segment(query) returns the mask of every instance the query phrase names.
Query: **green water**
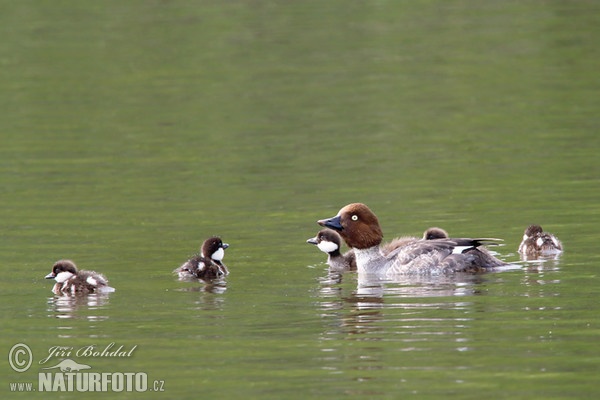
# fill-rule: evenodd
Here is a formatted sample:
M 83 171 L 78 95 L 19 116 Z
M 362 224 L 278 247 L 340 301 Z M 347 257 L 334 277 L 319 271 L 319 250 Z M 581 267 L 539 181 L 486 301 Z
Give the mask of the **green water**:
M 600 368 L 598 262 L 600 110 L 600 6 L 593 1 L 326 1 L 101 1 L 0 1 L 0 227 L 2 270 L 1 398 L 87 398 L 105 394 L 68 392 L 23 394 L 10 392 L 10 382 L 36 382 L 43 367 L 56 365 L 60 357 L 39 365 L 52 346 L 136 347 L 131 357 L 69 357 L 96 372 L 143 372 L 163 384 L 164 392 L 112 392 L 122 398 L 467 398 L 592 398 L 600 395 L 597 374 Z M 420 235 L 429 225 L 441 226 L 456 236 L 503 237 L 505 245 L 496 249 L 503 260 L 518 261 L 516 250 L 526 225 L 536 222 L 559 236 L 567 251 L 556 261 L 523 264 L 523 269 L 478 277 L 430 281 L 401 280 L 363 287 L 355 274 L 328 277 L 323 253 L 304 242 L 318 231 L 316 220 L 334 215 L 344 204 L 363 201 L 377 213 L 387 239 L 403 234 Z M 44 277 L 59 258 L 72 258 L 83 268 L 104 272 L 117 290 L 108 296 L 68 299 L 54 298 Z M 224 261 L 232 272 L 222 287 L 179 281 L 170 272 L 196 250 L 203 239 L 216 233 L 230 244 Z M 33 352 L 33 366 L 22 374 L 11 369 L 6 356 L 15 343 L 26 343 Z

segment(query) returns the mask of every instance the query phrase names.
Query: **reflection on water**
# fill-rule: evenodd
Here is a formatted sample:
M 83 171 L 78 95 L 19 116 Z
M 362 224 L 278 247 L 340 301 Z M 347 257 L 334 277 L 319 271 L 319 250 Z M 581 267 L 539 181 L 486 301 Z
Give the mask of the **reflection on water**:
M 387 279 L 383 280 L 376 276 L 362 275 L 358 276 L 358 284 L 357 293 L 369 293 L 381 297 L 385 295 L 391 295 L 395 297 L 433 297 L 473 295 L 476 287 L 475 285 L 484 281 L 484 275 L 458 274 L 453 276 L 421 277 L 397 277 L 392 280 Z
M 559 279 L 549 279 L 547 275 L 560 271 L 560 258 L 562 253 L 558 254 L 532 257 L 522 254 L 518 254 L 524 265 L 524 271 L 525 273 L 521 281 L 525 287 L 531 288 L 542 285 L 561 283 Z M 544 293 L 538 293 L 533 296 L 540 297 L 545 297 Z M 528 296 L 532 295 L 528 290 L 526 294 Z
M 321 284 L 320 293 L 323 297 L 329 297 L 333 294 L 339 293 L 340 285 L 344 279 L 354 279 L 357 283 L 357 289 L 353 292 L 355 297 L 382 298 L 386 295 L 390 295 L 394 297 L 427 297 L 460 296 L 476 294 L 476 285 L 485 281 L 485 275 L 458 274 L 453 276 L 438 276 L 434 277 L 428 276 L 421 277 L 409 276 L 396 277 L 392 280 L 373 275 L 348 273 L 329 272 L 326 276 L 319 279 Z
M 48 305 L 49 317 L 62 319 L 83 318 L 92 321 L 99 321 L 107 319 L 109 316 L 99 315 L 109 303 L 109 293 L 94 293 L 83 295 L 58 295 L 48 298 Z M 94 312 L 91 315 L 88 311 Z
M 186 281 L 191 282 L 196 281 L 201 283 L 201 285 L 197 285 L 175 289 L 176 291 L 183 292 L 189 292 L 191 293 L 195 292 L 200 294 L 198 300 L 194 302 L 199 307 L 195 307 L 201 310 L 222 310 L 225 302 L 226 296 L 219 296 L 227 291 L 226 281 L 223 279 L 215 280 L 210 282 L 206 282 L 199 279 L 190 280 L 186 279 Z
M 467 298 L 485 293 L 479 286 L 487 280 L 485 275 L 462 275 L 450 277 L 413 277 L 390 281 L 348 273 L 344 274 L 330 274 L 320 279 L 319 298 L 319 312 L 324 324 L 324 330 L 320 336 L 323 368 L 331 373 L 341 373 L 349 367 L 348 358 L 352 359 L 353 371 L 359 371 L 354 379 L 361 380 L 373 379 L 370 372 L 390 367 L 390 353 L 429 352 L 441 345 L 460 352 L 470 351 L 470 323 L 473 319 L 473 304 Z M 339 345 L 340 341 L 356 341 L 362 345 L 352 348 L 352 354 L 348 354 L 347 347 Z M 352 283 L 350 289 L 344 280 Z
M 542 255 L 532 256 L 524 254 L 519 254 L 520 257 L 522 261 L 526 261 L 534 263 L 543 263 L 547 261 L 559 261 L 562 254 L 563 253 L 555 253 L 557 254 Z
M 523 293 L 524 296 L 542 298 L 560 296 L 557 285 L 561 283 L 561 279 L 555 279 L 557 275 L 556 272 L 560 270 L 559 266 L 560 262 L 558 257 L 546 258 L 539 258 L 534 260 L 528 261 L 525 269 L 525 273 L 521 281 L 524 288 Z M 559 306 L 550 307 L 557 310 L 562 308 Z M 545 306 L 536 308 L 539 310 L 545 309 Z M 523 309 L 528 309 L 528 306 Z
M 212 280 L 204 280 L 199 278 L 191 277 L 183 276 L 185 277 L 178 277 L 178 281 L 184 282 L 199 283 L 199 286 L 192 286 L 184 288 L 178 289 L 176 290 L 185 291 L 189 291 L 206 292 L 211 293 L 220 294 L 224 293 L 227 289 L 227 281 L 223 278 Z
M 47 311 L 49 312 L 48 317 L 57 318 L 63 321 L 62 325 L 58 325 L 57 329 L 62 332 L 58 336 L 62 338 L 70 338 L 74 336 L 68 332 L 72 331 L 75 327 L 68 321 L 81 320 L 86 320 L 92 323 L 106 321 L 109 317 L 105 313 L 111 307 L 107 307 L 109 303 L 109 293 L 95 293 L 84 295 L 56 295 L 47 299 Z
M 176 289 L 178 291 L 199 292 L 203 292 L 216 294 L 220 294 L 224 293 L 227 289 L 226 285 L 223 283 L 211 282 L 213 283 L 207 283 L 203 285 Z
M 477 352 L 486 342 L 481 338 L 489 338 L 489 334 L 482 334 L 481 329 L 504 313 L 508 313 L 511 324 L 519 324 L 514 318 L 514 312 L 550 312 L 562 309 L 559 304 L 549 303 L 546 299 L 559 297 L 561 280 L 557 279 L 558 260 L 544 260 L 528 263 L 515 274 L 458 275 L 451 277 L 425 277 L 417 279 L 413 277 L 391 281 L 351 274 L 329 274 L 319 279 L 318 300 L 318 312 L 323 324 L 323 330 L 319 337 L 322 368 L 332 374 L 353 373 L 353 379 L 368 380 L 374 377 L 372 371 L 384 369 L 431 369 L 444 360 L 452 360 L 451 369 L 468 369 L 469 367 L 456 362 L 456 355 Z M 490 308 L 484 305 L 490 302 L 479 297 L 499 294 L 509 299 Z M 503 287 L 509 282 L 520 282 L 525 289 L 515 296 Z M 407 356 L 413 361 L 422 360 L 421 364 L 405 367 L 403 363 Z M 353 342 L 352 346 L 340 344 L 348 341 Z M 544 318 L 536 315 L 536 320 Z M 437 354 L 434 359 L 429 354 Z
M 413 334 L 424 328 L 429 332 L 432 324 L 448 323 L 437 314 L 432 316 L 422 315 L 431 310 L 465 310 L 471 304 L 465 300 L 455 301 L 456 297 L 463 297 L 481 294 L 478 285 L 484 281 L 484 275 L 463 275 L 451 277 L 425 277 L 416 279 L 412 277 L 391 281 L 383 280 L 376 277 L 360 276 L 353 274 L 330 273 L 320 280 L 321 286 L 319 290 L 321 317 L 328 321 L 328 330 L 324 333 L 324 337 L 342 334 L 363 334 L 380 329 L 380 321 L 387 325 L 392 321 L 398 322 L 398 327 L 409 330 Z M 345 278 L 356 279 L 358 286 L 346 295 L 341 284 Z M 450 322 L 464 321 L 463 318 L 451 318 Z M 440 301 L 431 301 L 438 297 Z M 427 325 L 422 323 L 428 321 Z
M 149 369 L 172 372 L 171 397 L 243 393 L 250 398 L 340 397 L 355 393 L 386 398 L 460 396 L 525 397 L 525 393 L 559 393 L 566 398 L 591 398 L 585 389 L 598 387 L 593 371 L 600 369 L 598 331 L 596 230 L 598 214 L 598 77 L 600 24 L 595 2 L 526 1 L 498 2 L 330 2 L 303 2 L 301 8 L 288 2 L 211 2 L 208 7 L 178 0 L 146 2 L 80 2 L 75 10 L 69 2 L 3 2 L 2 27 L 7 31 L 1 48 L 4 118 L 0 119 L 2 188 L 2 253 L 5 266 L 15 266 L 6 283 L 4 336 L 45 344 L 48 325 L 79 336 L 101 335 L 148 344 L 136 358 Z M 364 201 L 375 207 L 388 234 L 415 233 L 435 222 L 459 234 L 515 237 L 506 244 L 516 251 L 524 221 L 550 221 L 569 246 L 561 264 L 528 262 L 525 270 L 452 282 L 358 282 L 355 274 L 328 276 L 316 284 L 314 269 L 291 268 L 318 259 L 301 243 L 313 230 L 322 210 L 336 210 L 347 201 Z M 122 285 L 112 297 L 52 297 L 49 292 L 22 302 L 24 293 L 38 291 L 29 274 L 42 255 L 52 261 L 66 254 L 100 268 Z M 251 267 L 229 278 L 227 286 L 172 281 L 166 266 L 190 246 L 189 238 L 216 233 L 233 237 L 239 264 Z M 333 374 L 361 370 L 349 379 L 374 382 L 360 387 L 313 374 L 320 366 Z M 468 383 L 459 390 L 446 372 L 458 365 L 474 366 Z M 436 368 L 442 373 L 400 376 L 398 368 L 414 371 Z M 557 330 L 558 342 L 547 344 L 538 338 Z M 219 335 L 225 340 L 194 340 Z
M 543 257 L 527 260 L 524 258 L 525 269 L 529 272 L 559 271 L 560 259 L 559 255 L 549 257 Z

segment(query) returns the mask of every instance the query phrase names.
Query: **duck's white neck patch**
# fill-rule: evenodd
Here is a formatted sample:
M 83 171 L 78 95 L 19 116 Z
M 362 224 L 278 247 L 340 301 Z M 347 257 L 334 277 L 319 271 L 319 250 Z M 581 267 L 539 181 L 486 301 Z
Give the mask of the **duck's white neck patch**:
M 224 257 L 224 250 L 223 248 L 219 248 L 217 251 L 212 254 L 211 258 L 214 260 L 221 261 Z
M 523 237 L 523 241 L 525 241 L 529 238 L 527 234 L 524 234 Z
M 322 252 L 329 253 L 336 251 L 338 248 L 337 244 L 333 242 L 324 240 L 318 243 L 317 246 Z
M 544 239 L 540 237 L 540 238 L 537 239 L 536 243 L 538 247 L 541 247 L 544 243 Z
M 55 278 L 55 281 L 59 283 L 63 283 L 65 282 L 74 276 L 76 276 L 72 273 L 67 271 L 63 271 L 63 272 L 58 273 Z

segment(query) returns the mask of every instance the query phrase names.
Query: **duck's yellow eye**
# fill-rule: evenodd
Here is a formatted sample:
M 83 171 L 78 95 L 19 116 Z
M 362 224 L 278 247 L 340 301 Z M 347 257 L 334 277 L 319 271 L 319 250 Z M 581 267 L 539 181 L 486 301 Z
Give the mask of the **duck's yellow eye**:
M 354 221 L 357 221 L 358 220 L 358 216 L 356 215 L 352 215 L 351 219 Z

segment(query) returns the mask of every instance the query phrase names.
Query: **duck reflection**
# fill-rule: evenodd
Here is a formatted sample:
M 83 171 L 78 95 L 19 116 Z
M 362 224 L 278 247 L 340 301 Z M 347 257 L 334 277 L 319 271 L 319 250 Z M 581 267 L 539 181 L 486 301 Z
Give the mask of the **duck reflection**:
M 417 278 L 413 277 L 408 277 L 393 281 L 383 280 L 376 276 L 372 277 L 347 273 L 330 273 L 325 277 L 320 279 L 320 287 L 319 291 L 321 316 L 325 318 L 335 317 L 339 319 L 337 325 L 348 328 L 350 332 L 358 328 L 363 329 L 365 316 L 372 320 L 377 317 L 384 319 L 387 310 L 401 309 L 406 312 L 395 315 L 401 319 L 408 314 L 412 315 L 416 310 L 463 309 L 464 301 L 456 301 L 456 297 L 465 297 L 482 294 L 479 284 L 485 281 L 484 275 L 472 275 L 468 274 L 451 277 L 446 276 Z M 348 293 L 349 288 L 342 284 L 344 279 L 356 282 L 356 286 Z M 442 301 L 432 301 L 433 297 L 443 299 Z M 345 315 L 338 314 L 341 310 Z
M 324 330 L 320 336 L 323 368 L 335 373 L 348 368 L 350 357 L 352 368 L 360 371 L 358 379 L 371 379 L 370 372 L 385 367 L 390 352 L 432 351 L 441 342 L 449 342 L 450 348 L 460 352 L 470 350 L 469 326 L 472 319 L 473 305 L 467 298 L 483 294 L 481 285 L 486 279 L 484 275 L 463 275 L 451 277 L 409 277 L 389 282 L 378 277 L 360 276 L 352 273 L 330 274 L 320 279 L 319 298 L 319 312 L 324 324 Z M 348 346 L 341 344 L 349 340 L 359 342 L 361 346 Z
M 337 302 L 351 304 L 360 308 L 362 303 L 372 304 L 375 300 L 376 304 L 382 304 L 384 297 L 393 298 L 403 297 L 412 298 L 418 298 L 468 296 L 479 294 L 478 284 L 485 282 L 485 275 L 459 274 L 454 276 L 424 277 L 401 277 L 393 280 L 385 279 L 375 275 L 363 275 L 352 273 L 329 272 L 326 276 L 319 279 L 320 285 L 319 293 L 322 298 L 327 299 L 341 295 L 344 279 L 357 283 L 351 294 L 337 298 Z

